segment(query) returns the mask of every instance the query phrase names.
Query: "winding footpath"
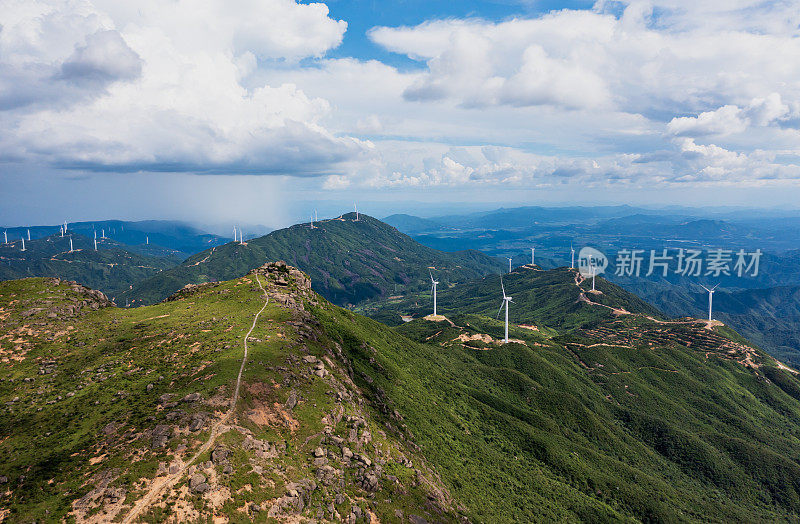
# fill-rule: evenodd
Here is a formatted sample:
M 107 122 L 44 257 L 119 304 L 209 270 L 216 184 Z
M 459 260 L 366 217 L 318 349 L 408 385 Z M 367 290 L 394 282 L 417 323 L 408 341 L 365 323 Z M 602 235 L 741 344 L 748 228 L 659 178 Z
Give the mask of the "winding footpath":
M 233 395 L 228 412 L 219 420 L 213 424 L 207 441 L 199 448 L 191 458 L 182 464 L 178 472 L 168 475 L 161 479 L 155 479 L 144 496 L 138 501 L 128 513 L 122 522 L 126 524 L 131 524 L 154 502 L 164 489 L 173 487 L 182 477 L 191 464 L 195 462 L 199 456 L 211 449 L 218 437 L 228 429 L 225 425 L 231 418 L 235 412 L 236 405 L 239 399 L 241 380 L 248 356 L 248 348 L 247 341 L 255 327 L 258 319 L 269 303 L 269 298 L 256 272 L 255 278 L 265 298 L 265 302 L 261 309 L 256 313 L 249 331 L 244 335 L 244 352 Z

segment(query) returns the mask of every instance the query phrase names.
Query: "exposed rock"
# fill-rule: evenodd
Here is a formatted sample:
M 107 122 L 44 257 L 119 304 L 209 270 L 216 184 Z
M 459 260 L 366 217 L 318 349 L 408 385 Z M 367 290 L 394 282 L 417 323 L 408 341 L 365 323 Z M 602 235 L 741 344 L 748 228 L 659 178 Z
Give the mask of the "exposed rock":
M 292 390 L 289 395 L 285 404 L 285 408 L 290 411 L 294 409 L 296 406 L 298 402 L 298 396 L 296 392 L 297 391 Z
M 192 418 L 189 426 L 189 430 L 193 432 L 198 431 L 204 427 L 206 422 L 208 414 L 203 412 L 199 412 L 192 415 Z
M 203 474 L 199 473 L 194 473 L 190 478 L 190 483 L 189 481 L 190 489 L 199 493 L 203 493 L 209 490 L 210 488 L 209 484 L 206 482 L 206 478 Z
M 206 289 L 210 289 L 219 285 L 219 282 L 208 282 L 210 283 L 194 284 L 186 284 L 183 288 L 167 298 L 163 302 L 168 302 L 183 299 L 189 297 Z
M 184 411 L 180 410 L 174 410 L 176 411 L 171 411 L 166 414 L 166 419 L 170 421 L 172 421 L 176 420 L 182 416 L 184 415 Z
M 152 431 L 151 449 L 159 449 L 165 447 L 169 440 L 171 436 L 173 431 L 171 427 L 166 425 L 157 425 Z
M 164 393 L 166 394 L 162 394 L 159 398 L 159 403 L 162 404 L 169 402 L 173 395 L 169 393 Z
M 227 458 L 231 451 L 221 446 L 218 446 L 212 451 L 211 456 L 211 461 L 215 464 L 221 464 L 227 461 Z
M 196 393 L 191 393 L 182 398 L 182 402 L 184 402 L 189 403 L 198 401 L 202 399 L 202 396 L 198 393 L 194 392 Z

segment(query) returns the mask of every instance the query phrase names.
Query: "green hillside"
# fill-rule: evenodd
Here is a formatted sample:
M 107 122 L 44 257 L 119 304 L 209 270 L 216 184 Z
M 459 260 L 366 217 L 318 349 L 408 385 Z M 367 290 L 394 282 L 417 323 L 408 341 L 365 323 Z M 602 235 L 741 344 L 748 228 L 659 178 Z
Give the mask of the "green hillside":
M 8 280 L 29 277 L 56 277 L 69 280 L 73 280 L 117 298 L 120 293 L 131 286 L 179 263 L 173 252 L 155 246 L 146 250 L 146 254 L 134 252 L 127 246 L 111 239 L 98 239 L 98 251 L 94 250 L 94 239 L 72 234 L 74 252 L 70 252 L 70 238 L 53 235 L 25 242 L 26 251 L 21 251 L 22 243 L 20 239 L 8 244 L 0 244 L 0 280 Z
M 311 519 L 395 522 L 444 522 L 621 521 L 760 522 L 800 520 L 800 379 L 726 327 L 691 320 L 665 321 L 639 300 L 598 279 L 602 295 L 581 292 L 569 271 L 520 271 L 504 278 L 517 303 L 509 344 L 501 344 L 502 323 L 485 314 L 463 313 L 436 322 L 419 319 L 395 329 L 332 305 L 311 291 L 305 275 L 282 265 L 268 265 L 240 279 L 186 289 L 161 305 L 119 310 L 84 288 L 41 279 L 0 283 L 0 427 L 13 428 L 0 443 L 0 513 L 13 521 L 58 520 L 69 513 L 77 520 L 210 520 L 214 516 L 234 522 Z M 561 305 L 531 305 L 546 289 L 563 296 Z M 474 296 L 474 309 L 494 309 L 491 296 Z M 541 279 L 538 289 L 525 296 L 525 279 Z M 237 399 L 236 378 L 241 366 L 243 382 Z M 577 299 L 576 310 L 556 313 Z M 478 284 L 494 295 L 492 281 Z
M 501 278 L 507 294 L 514 300 L 510 308 L 512 323 L 536 323 L 559 329 L 571 329 L 602 318 L 615 317 L 611 307 L 660 318 L 662 314 L 657 309 L 630 293 L 600 277 L 596 278 L 596 289 L 602 293 L 591 294 L 591 282 L 582 280 L 576 271 L 566 268 L 544 271 L 521 265 L 509 274 L 488 276 L 481 279 L 449 287 L 440 286 L 437 295 L 439 313 L 447 315 L 470 313 L 495 317 L 502 301 Z M 392 300 L 371 302 L 363 305 L 360 309 L 364 314 L 390 325 L 397 325 L 402 322 L 401 316 L 420 317 L 432 313 L 432 297 L 427 291 Z M 591 296 L 591 301 L 610 306 L 606 308 L 590 306 L 584 299 Z
M 500 262 L 477 251 L 443 252 L 423 246 L 383 222 L 362 214 L 357 222 L 355 213 L 348 213 L 340 218 L 320 221 L 313 230 L 309 224 L 300 224 L 248 241 L 244 244 L 230 243 L 207 250 L 190 257 L 182 264 L 141 283 L 123 297 L 136 304 L 150 304 L 160 301 L 185 285 L 239 277 L 270 260 L 282 260 L 309 273 L 316 291 L 338 305 L 356 304 L 366 300 L 419 291 L 430 286 L 429 270 L 435 271 L 438 279 L 446 283 L 464 282 L 498 271 L 503 266 Z

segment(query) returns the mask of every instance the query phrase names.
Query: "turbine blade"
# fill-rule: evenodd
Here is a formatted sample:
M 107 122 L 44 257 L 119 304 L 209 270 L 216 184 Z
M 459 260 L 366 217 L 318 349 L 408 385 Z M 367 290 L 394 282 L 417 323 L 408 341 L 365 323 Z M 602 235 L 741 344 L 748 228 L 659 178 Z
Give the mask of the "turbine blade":
M 504 299 L 505 299 L 506 295 L 506 294 L 503 283 L 502 278 L 501 279 L 501 287 Z
M 504 305 L 505 305 L 505 301 L 503 301 L 496 315 L 496 319 L 499 318 L 499 315 L 502 310 Z

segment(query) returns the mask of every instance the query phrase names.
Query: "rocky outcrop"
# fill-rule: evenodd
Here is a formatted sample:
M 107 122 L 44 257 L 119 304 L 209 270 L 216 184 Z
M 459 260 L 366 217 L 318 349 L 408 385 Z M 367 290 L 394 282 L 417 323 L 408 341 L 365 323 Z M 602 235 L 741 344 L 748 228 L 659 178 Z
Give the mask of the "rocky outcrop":
M 193 284 L 188 284 L 165 299 L 163 302 L 167 302 L 184 299 L 205 290 L 218 286 L 219 282 L 207 282 L 209 283 Z

